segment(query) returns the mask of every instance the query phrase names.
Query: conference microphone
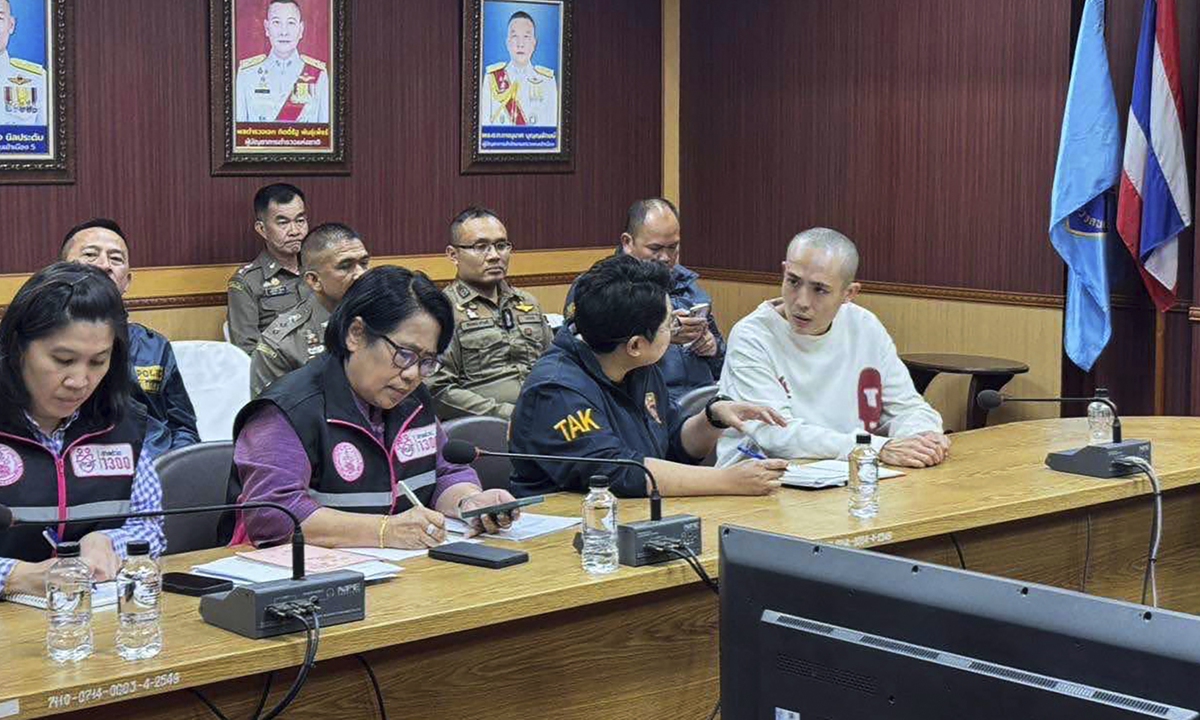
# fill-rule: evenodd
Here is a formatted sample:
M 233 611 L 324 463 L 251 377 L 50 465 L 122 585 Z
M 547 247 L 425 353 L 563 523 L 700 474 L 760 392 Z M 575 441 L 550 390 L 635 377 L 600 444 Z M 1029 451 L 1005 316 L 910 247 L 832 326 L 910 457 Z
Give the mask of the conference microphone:
M 628 466 L 640 469 L 648 478 L 651 486 L 650 501 L 651 519 L 618 525 L 618 551 L 620 564 L 638 566 L 671 560 L 676 556 L 655 548 L 678 546 L 699 555 L 701 551 L 701 520 L 697 516 L 684 514 L 662 518 L 662 499 L 656 480 L 644 463 L 622 458 L 595 458 L 575 456 L 557 456 L 494 451 L 481 448 L 462 440 L 449 440 L 442 449 L 442 457 L 452 464 L 469 465 L 481 457 L 497 457 L 546 462 Z
M 250 638 L 263 638 L 306 629 L 302 622 L 278 613 L 285 606 L 304 605 L 320 616 L 321 625 L 337 624 L 364 619 L 364 577 L 359 573 L 345 570 L 305 576 L 305 541 L 300 521 L 292 511 L 276 503 L 255 501 L 238 504 L 224 504 L 75 517 L 50 523 L 22 519 L 8 507 L 0 505 L 0 531 L 17 526 L 39 526 L 97 522 L 254 509 L 274 509 L 286 514 L 294 526 L 291 542 L 292 575 L 290 579 L 239 586 L 230 591 L 203 596 L 200 602 L 200 614 L 206 622 Z
M 990 411 L 1010 402 L 1047 402 L 1063 404 L 1100 402 L 1108 406 L 1113 413 L 1112 442 L 1047 454 L 1046 463 L 1051 469 L 1098 478 L 1112 478 L 1135 474 L 1138 470 L 1116 460 L 1128 456 L 1140 457 L 1150 463 L 1151 457 L 1151 445 L 1149 441 L 1141 440 L 1124 441 L 1120 419 L 1116 406 L 1103 388 L 1098 388 L 1094 397 L 1017 398 L 1004 395 L 994 390 L 984 390 L 977 394 L 976 401 L 980 408 Z

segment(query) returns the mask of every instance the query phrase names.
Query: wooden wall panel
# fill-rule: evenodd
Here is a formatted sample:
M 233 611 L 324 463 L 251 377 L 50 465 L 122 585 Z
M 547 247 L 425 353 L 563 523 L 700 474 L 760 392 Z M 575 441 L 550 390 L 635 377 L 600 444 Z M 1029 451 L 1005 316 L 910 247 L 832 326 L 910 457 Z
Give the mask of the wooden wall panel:
M 376 255 L 394 255 L 438 252 L 445 246 L 446 226 L 455 213 L 472 202 L 491 206 L 503 217 L 518 248 L 563 248 L 612 243 L 630 199 L 660 193 L 662 141 L 661 11 L 658 3 L 641 0 L 575 0 L 576 172 L 565 175 L 459 176 L 460 1 L 452 0 L 352 0 L 350 7 L 353 36 L 350 96 L 353 174 L 349 177 L 293 178 L 310 196 L 313 221 L 344 220 L 361 232 Z M 246 262 L 260 246 L 252 231 L 252 195 L 259 186 L 276 178 L 212 178 L 209 173 L 207 0 L 87 0 L 77 18 L 78 182 L 69 186 L 5 186 L 0 191 L 5 220 L 0 247 L 0 272 L 27 272 L 43 265 L 57 254 L 62 233 L 79 219 L 104 214 L 120 220 L 130 236 L 134 263 L 141 267 Z
M 1015 378 L 1005 389 L 1015 395 L 1036 396 L 1056 395 L 1060 392 L 1061 356 L 1057 339 L 1062 333 L 1061 311 L 1051 308 L 1032 308 L 968 302 L 937 300 L 864 293 L 857 302 L 878 315 L 891 334 L 900 352 L 957 352 L 998 356 L 1023 361 L 1031 367 L 1030 373 Z M 779 295 L 778 285 L 703 280 L 701 285 L 712 294 L 719 324 L 724 332 L 764 300 Z M 965 376 L 943 375 L 934 380 L 925 394 L 930 403 L 942 414 L 948 428 L 959 431 L 965 428 L 969 379 Z M 1054 405 L 1009 405 L 989 414 L 989 424 L 1056 416 L 1059 409 Z
M 906 2 L 871 0 L 705 0 L 685 3 L 682 19 L 682 196 L 688 245 L 689 264 L 773 272 L 784 244 L 796 231 L 815 224 L 838 228 L 857 241 L 863 256 L 863 279 L 1037 293 L 1063 293 L 1062 269 L 1047 240 L 1049 199 L 1068 71 L 1071 4 L 1041 0 L 911 0 Z

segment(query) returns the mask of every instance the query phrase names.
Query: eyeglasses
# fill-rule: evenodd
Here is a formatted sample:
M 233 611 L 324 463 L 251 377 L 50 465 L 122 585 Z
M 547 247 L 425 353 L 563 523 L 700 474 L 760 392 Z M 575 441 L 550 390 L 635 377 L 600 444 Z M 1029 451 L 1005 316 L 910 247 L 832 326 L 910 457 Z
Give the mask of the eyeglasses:
M 678 255 L 680 247 L 679 242 L 671 245 L 660 245 L 654 244 L 645 246 L 645 249 L 652 254 L 656 256 L 662 254 L 671 257 Z
M 392 362 L 400 370 L 406 370 L 416 365 L 420 376 L 424 378 L 434 375 L 441 369 L 443 364 L 440 358 L 436 356 L 428 356 L 422 357 L 418 352 L 399 345 L 382 333 L 373 333 L 390 345 L 394 351 Z
M 511 242 L 504 240 L 493 243 L 481 241 L 471 245 L 459 245 L 455 244 L 454 247 L 470 251 L 477 255 L 486 256 L 489 251 L 494 249 L 496 253 L 502 255 L 511 251 L 513 247 Z

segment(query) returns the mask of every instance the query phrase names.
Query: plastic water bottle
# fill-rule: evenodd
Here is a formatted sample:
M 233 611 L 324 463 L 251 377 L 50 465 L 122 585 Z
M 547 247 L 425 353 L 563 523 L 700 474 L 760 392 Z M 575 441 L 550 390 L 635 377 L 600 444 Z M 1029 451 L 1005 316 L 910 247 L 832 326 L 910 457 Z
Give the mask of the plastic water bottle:
M 592 574 L 602 574 L 614 572 L 619 567 L 617 540 L 617 500 L 608 489 L 610 484 L 609 477 L 602 475 L 591 476 L 589 483 L 589 492 L 583 501 L 582 522 L 583 543 L 582 554 L 582 566 L 585 571 Z
M 119 656 L 126 660 L 141 660 L 156 656 L 162 650 L 161 609 L 161 573 L 157 564 L 149 555 L 149 542 L 135 540 L 127 545 L 127 557 L 117 577 L 118 621 L 116 636 L 116 649 Z
M 856 438 L 856 445 L 849 456 L 849 474 L 848 483 L 850 492 L 849 511 L 851 515 L 860 518 L 871 518 L 877 516 L 879 505 L 877 490 L 878 486 L 879 466 L 878 454 L 871 445 L 871 436 L 866 433 L 859 433 Z
M 1103 402 L 1094 401 L 1089 404 L 1087 413 L 1090 445 L 1097 445 L 1111 443 L 1113 439 L 1114 414 L 1111 408 Z M 1107 399 L 1109 395 L 1106 388 L 1096 388 L 1094 397 Z
M 79 543 L 65 541 L 57 546 L 58 559 L 46 573 L 46 593 L 48 626 L 46 640 L 48 656 L 58 663 L 75 662 L 88 658 L 94 652 L 94 640 L 92 626 L 92 600 L 91 569 L 81 560 Z

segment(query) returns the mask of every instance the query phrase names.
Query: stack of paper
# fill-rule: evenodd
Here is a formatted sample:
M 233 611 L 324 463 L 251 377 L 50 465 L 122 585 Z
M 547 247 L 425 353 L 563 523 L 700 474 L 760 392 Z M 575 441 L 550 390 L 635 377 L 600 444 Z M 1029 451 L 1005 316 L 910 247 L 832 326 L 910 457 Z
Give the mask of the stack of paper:
M 222 558 L 205 564 L 193 566 L 192 572 L 199 575 L 230 580 L 237 584 L 248 584 L 290 579 L 292 575 L 290 546 L 279 546 L 274 548 L 238 553 L 238 556 Z M 305 573 L 313 574 L 341 569 L 351 570 L 363 574 L 366 581 L 380 580 L 394 577 L 403 569 L 395 565 L 366 558 L 358 554 L 306 545 Z
M 819 488 L 839 486 L 845 485 L 848 481 L 849 473 L 849 465 L 848 461 L 830 460 L 824 460 L 804 465 L 791 464 L 780 479 L 784 486 L 803 488 Z M 880 467 L 879 472 L 879 479 L 883 479 L 901 476 L 902 472 Z
M 115 607 L 118 599 L 115 580 L 94 584 L 92 590 L 92 611 Z M 46 599 L 43 595 L 35 595 L 19 593 L 5 594 L 1 598 L 6 601 L 38 608 L 45 610 L 47 606 Z
M 509 528 L 494 534 L 485 534 L 484 537 L 514 541 L 523 541 L 560 531 L 580 524 L 581 520 L 577 517 L 567 517 L 522 513 L 519 519 Z M 452 518 L 447 518 L 446 527 L 448 533 L 455 533 L 459 535 L 465 535 L 471 530 L 467 522 Z

